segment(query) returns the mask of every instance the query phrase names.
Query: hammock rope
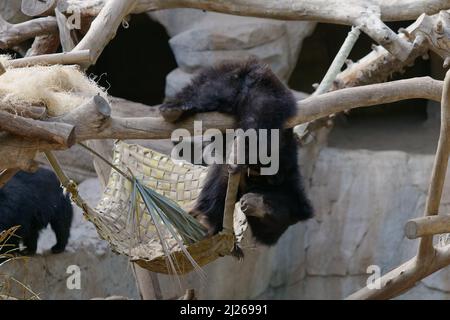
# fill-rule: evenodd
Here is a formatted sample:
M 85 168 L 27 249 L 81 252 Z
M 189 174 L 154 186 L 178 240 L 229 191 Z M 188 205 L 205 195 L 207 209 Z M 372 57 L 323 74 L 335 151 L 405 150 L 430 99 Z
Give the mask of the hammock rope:
M 226 255 L 242 256 L 238 245 L 247 226 L 242 212 L 235 210 L 235 206 L 241 171 L 235 168 L 230 169 L 224 216 L 224 226 L 223 231 L 215 235 L 192 243 L 179 241 L 169 230 L 174 227 L 164 218 L 158 225 L 147 215 L 138 214 L 137 225 L 129 230 L 129 222 L 124 213 L 130 212 L 130 200 L 133 193 L 133 182 L 139 179 L 151 194 L 158 197 L 155 202 L 159 205 L 174 201 L 184 209 L 191 206 L 200 193 L 207 170 L 207 168 L 186 163 L 181 165 L 175 163 L 168 157 L 153 150 L 137 145 L 129 145 L 121 141 L 116 141 L 113 151 L 113 159 L 112 163 L 86 145 L 80 145 L 113 168 L 99 204 L 93 209 L 79 196 L 77 183 L 67 177 L 55 156 L 50 152 L 45 152 L 46 157 L 65 189 L 69 192 L 74 203 L 81 208 L 86 219 L 95 225 L 100 236 L 109 242 L 113 251 L 129 256 L 132 261 L 151 271 L 168 274 L 184 274 Z M 156 228 L 162 226 L 166 229 L 162 232 Z M 143 206 L 145 201 L 141 201 L 137 207 Z M 124 172 L 128 170 L 132 173 L 133 177 Z M 184 223 L 185 215 L 179 219 Z M 194 218 L 184 212 L 190 219 Z

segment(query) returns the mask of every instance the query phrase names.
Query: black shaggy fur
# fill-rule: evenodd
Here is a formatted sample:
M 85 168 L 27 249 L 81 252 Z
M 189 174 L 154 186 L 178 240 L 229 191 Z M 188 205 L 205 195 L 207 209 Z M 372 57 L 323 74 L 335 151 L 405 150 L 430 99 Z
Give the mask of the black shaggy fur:
M 215 111 L 231 114 L 235 116 L 238 128 L 247 129 L 269 129 L 282 128 L 287 119 L 296 113 L 296 102 L 293 95 L 272 72 L 268 66 L 253 59 L 242 62 L 231 62 L 207 68 L 198 74 L 189 85 L 184 88 L 171 100 L 165 102 L 160 108 L 161 113 L 166 120 L 173 122 L 195 113 Z M 297 146 L 292 129 L 282 129 L 280 133 L 280 164 L 278 173 L 272 176 L 262 175 L 243 175 L 238 195 L 242 209 L 246 215 L 255 238 L 260 242 L 267 245 L 274 245 L 289 226 L 312 216 L 312 208 L 304 192 L 297 162 Z M 222 228 L 224 205 L 227 187 L 228 173 L 226 165 L 213 165 L 209 171 L 207 179 L 192 214 L 208 227 L 210 234 L 218 233 Z M 258 169 L 258 165 L 249 165 L 253 169 Z
M 24 254 L 30 255 L 36 252 L 38 239 L 40 230 L 44 229 L 49 223 L 55 233 L 57 242 L 51 249 L 53 253 L 59 253 L 64 251 L 69 238 L 71 225 L 73 214 L 71 202 L 69 196 L 64 194 L 56 175 L 52 171 L 45 169 L 40 169 L 34 173 L 18 172 L 0 191 L 0 232 L 8 229 L 14 226 L 20 226 L 15 235 L 8 240 L 9 247 L 5 246 L 3 251 L 8 251 L 13 247 L 17 248 L 21 240 L 26 248 Z

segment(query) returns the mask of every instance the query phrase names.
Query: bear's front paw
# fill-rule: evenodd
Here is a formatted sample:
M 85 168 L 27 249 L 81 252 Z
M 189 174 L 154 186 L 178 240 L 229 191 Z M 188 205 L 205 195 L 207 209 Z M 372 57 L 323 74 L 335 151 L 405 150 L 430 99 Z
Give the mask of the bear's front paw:
M 240 200 L 240 204 L 242 212 L 247 216 L 250 216 L 259 218 L 263 218 L 268 214 L 268 209 L 264 202 L 263 196 L 259 194 L 253 193 L 247 193 L 242 196 Z
M 174 102 L 169 102 L 161 105 L 159 108 L 160 113 L 165 120 L 169 122 L 175 122 L 180 119 L 180 118 L 186 110 L 187 108 L 183 104 Z

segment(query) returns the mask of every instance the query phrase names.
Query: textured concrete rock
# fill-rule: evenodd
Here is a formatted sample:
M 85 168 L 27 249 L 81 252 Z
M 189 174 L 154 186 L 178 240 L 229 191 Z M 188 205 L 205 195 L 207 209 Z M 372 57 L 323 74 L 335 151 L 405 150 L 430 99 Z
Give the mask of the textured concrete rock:
M 6 20 L 11 23 L 19 23 L 30 19 L 31 18 L 27 16 L 21 12 L 21 5 L 22 1 L 20 0 L 4 0 L 0 2 L 0 12 L 2 17 Z
M 30 287 L 42 299 L 87 299 L 117 295 L 135 299 L 139 297 L 130 265 L 127 258 L 112 253 L 107 242 L 99 239 L 94 226 L 83 218 L 81 210 L 75 206 L 75 213 L 69 243 L 64 253 L 54 255 L 48 252 L 56 240 L 53 232 L 48 228 L 41 233 L 38 245 L 38 251 L 36 255 L 25 260 L 21 259 L 2 266 L 1 271 L 14 277 Z M 97 179 L 88 179 L 79 186 L 81 196 L 91 205 L 96 203 L 99 199 L 101 190 Z M 67 273 L 69 266 L 79 266 L 81 289 L 70 289 L 67 285 L 68 278 L 74 273 Z M 20 298 L 30 296 L 18 286 L 14 286 L 13 295 Z
M 253 55 L 270 64 L 275 73 L 286 82 L 296 64 L 298 55 L 300 51 L 302 42 L 314 30 L 315 22 L 282 21 L 249 17 L 243 17 L 189 9 L 176 9 L 150 13 L 150 16 L 164 25 L 171 37 L 170 43 L 179 67 L 167 75 L 166 96 L 172 96 L 185 85 L 199 68 L 217 63 L 223 60 L 243 59 Z
M 315 218 L 305 223 L 300 223 L 288 229 L 275 247 L 268 248 L 255 245 L 248 237 L 243 246 L 246 257 L 241 263 L 230 257 L 222 258 L 203 268 L 208 278 L 204 283 L 196 273 L 180 278 L 182 290 L 174 277 L 158 275 L 164 298 L 179 297 L 185 288 L 194 288 L 199 299 L 341 299 L 365 285 L 370 274 L 365 273 L 370 265 L 377 265 L 385 273 L 415 255 L 418 241 L 405 239 L 403 227 L 407 220 L 422 215 L 433 159 L 431 155 L 409 155 L 405 153 L 392 151 L 378 152 L 324 148 L 311 170 L 312 176 L 306 175 L 308 191 L 316 211 Z M 67 252 L 60 255 L 50 255 L 46 253 L 54 242 L 54 235 L 48 230 L 42 235 L 39 247 L 44 254 L 29 259 L 27 271 L 10 266 L 7 270 L 42 294 L 42 298 L 87 298 L 117 295 L 133 298 L 138 297 L 131 271 L 126 258 L 111 253 L 106 242 L 99 240 L 93 226 L 82 220 L 79 211 Z M 450 269 L 446 268 L 422 281 L 399 299 L 450 299 Z M 69 264 L 79 265 L 82 271 L 82 290 L 68 290 L 66 286 L 66 269 Z M 96 202 L 101 191 L 98 180 L 88 180 L 80 186 L 83 194 L 92 203 Z M 441 212 L 448 212 L 450 208 L 450 196 L 447 182 Z M 303 153 L 302 162 L 309 157 Z
M 423 155 L 411 155 L 401 152 L 372 152 L 361 150 L 350 151 L 327 148 L 321 151 L 313 169 L 309 190 L 316 212 L 315 218 L 290 228 L 277 246 L 270 248 L 245 249 L 246 259 L 239 263 L 230 258 L 223 258 L 205 267 L 208 277 L 207 286 L 201 287 L 195 275 L 190 275 L 187 280 L 188 286 L 196 287 L 199 298 L 216 299 L 220 298 L 327 299 L 341 299 L 365 285 L 370 274 L 366 273 L 368 266 L 377 265 L 385 273 L 415 255 L 418 241 L 405 239 L 403 227 L 407 220 L 422 215 L 433 160 L 433 156 Z M 422 281 L 413 289 L 399 298 L 403 299 L 418 298 L 447 299 L 450 294 L 449 280 L 450 270 L 446 269 Z M 167 277 L 159 276 L 163 291 L 175 296 Z M 448 211 L 450 195 L 446 194 L 441 209 L 444 213 Z

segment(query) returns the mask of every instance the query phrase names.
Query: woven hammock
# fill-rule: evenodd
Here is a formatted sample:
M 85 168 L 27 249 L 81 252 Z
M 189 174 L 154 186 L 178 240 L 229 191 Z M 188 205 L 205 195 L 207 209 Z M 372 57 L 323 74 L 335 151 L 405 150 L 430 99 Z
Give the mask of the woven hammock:
M 144 268 L 154 272 L 170 274 L 175 272 L 169 267 L 167 254 L 165 254 L 154 224 L 149 214 L 143 214 L 138 221 L 130 222 L 129 216 L 131 201 L 132 183 L 112 168 L 107 185 L 98 204 L 94 209 L 86 205 L 84 209 L 86 218 L 95 225 L 100 236 L 109 242 L 113 250 L 117 253 L 129 256 L 131 260 Z M 188 163 L 175 163 L 170 157 L 139 145 L 131 145 L 117 140 L 113 150 L 113 164 L 124 172 L 129 171 L 145 185 L 157 192 L 175 201 L 186 211 L 190 209 L 199 195 L 209 168 Z M 247 226 L 245 216 L 240 209 L 235 209 L 233 220 L 234 233 L 225 231 L 187 246 L 187 250 L 199 266 L 203 266 L 221 257 L 231 253 L 236 243 L 241 241 Z M 183 274 L 192 271 L 194 267 L 171 234 L 168 232 L 163 235 L 175 264 L 176 274 Z M 145 206 L 141 203 L 142 212 L 146 212 Z

